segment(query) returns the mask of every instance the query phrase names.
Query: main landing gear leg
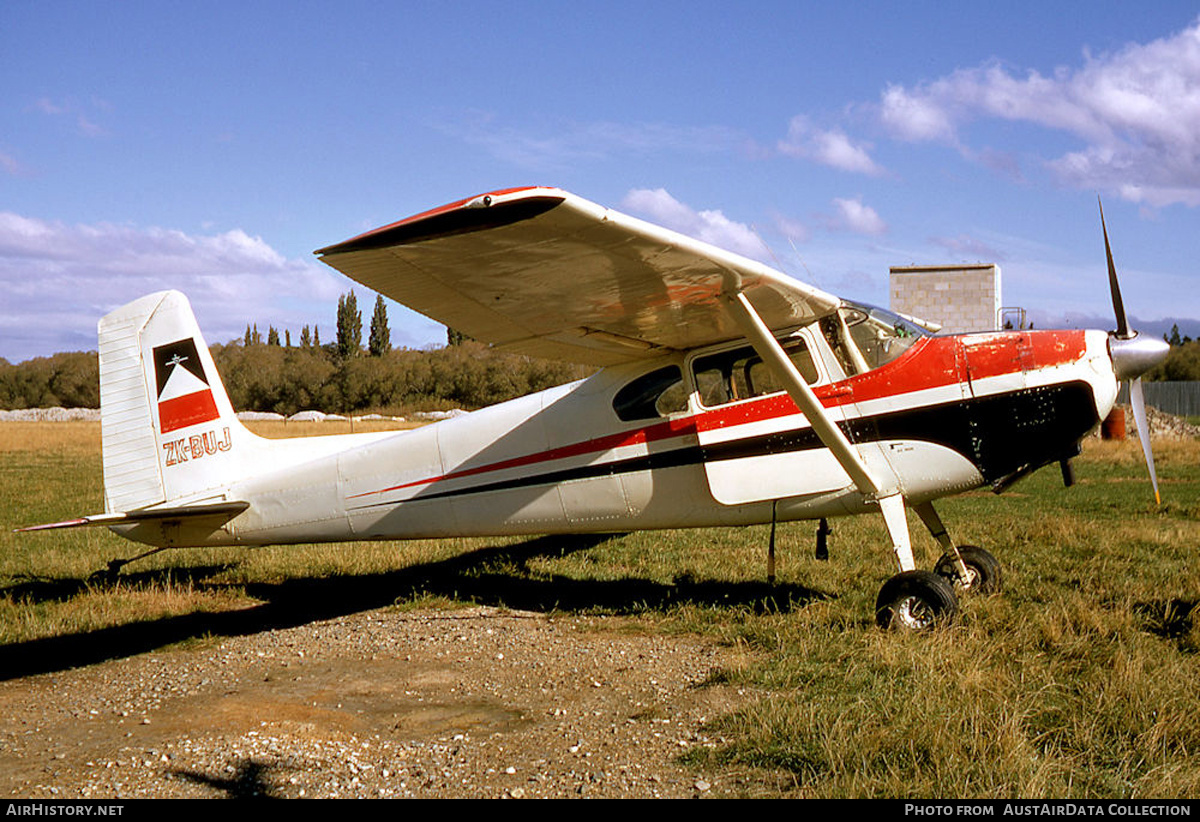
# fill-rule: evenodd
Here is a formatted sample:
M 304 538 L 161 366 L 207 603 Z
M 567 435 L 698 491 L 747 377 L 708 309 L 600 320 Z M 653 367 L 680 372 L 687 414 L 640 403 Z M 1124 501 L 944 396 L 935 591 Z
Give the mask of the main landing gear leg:
M 775 557 L 777 514 L 777 499 L 772 502 L 772 514 L 768 553 L 767 576 L 768 584 L 775 585 Z
M 879 499 L 880 505 L 901 571 L 884 584 L 877 599 L 876 610 L 877 625 L 886 629 L 899 628 L 914 630 L 925 630 L 952 620 L 957 610 L 957 601 L 953 588 L 938 574 L 926 571 L 916 570 L 909 537 L 903 499 L 899 493 Z
M 822 561 L 828 560 L 829 555 L 828 550 L 828 538 L 833 532 L 826 518 L 822 518 L 819 520 L 816 537 L 816 542 L 815 559 Z
M 731 274 L 721 297 L 732 318 L 811 425 L 813 433 L 836 460 L 863 498 L 878 501 L 901 572 L 885 584 L 877 602 L 877 620 L 883 625 L 898 624 L 913 628 L 925 628 L 953 614 L 956 604 L 953 589 L 936 574 L 915 570 L 903 500 L 895 480 L 885 481 L 877 477 L 860 452 L 830 415 L 783 349 L 744 292 L 742 282 Z
M 999 591 L 1001 586 L 1001 572 L 999 563 L 994 556 L 980 547 L 967 545 L 956 546 L 950 538 L 944 525 L 931 502 L 924 502 L 913 507 L 944 552 L 935 567 L 935 573 L 951 584 L 957 593 L 994 593 Z
M 906 572 L 914 570 L 915 566 L 908 529 L 903 498 L 898 492 L 888 496 L 882 497 L 878 500 L 901 572 Z

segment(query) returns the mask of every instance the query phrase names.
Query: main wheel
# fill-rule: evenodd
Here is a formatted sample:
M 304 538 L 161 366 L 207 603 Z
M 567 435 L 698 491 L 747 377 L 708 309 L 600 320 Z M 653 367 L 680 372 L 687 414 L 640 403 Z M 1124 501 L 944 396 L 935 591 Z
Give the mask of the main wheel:
M 951 621 L 957 611 L 957 600 L 950 584 L 933 572 L 916 570 L 896 574 L 883 585 L 877 600 L 876 611 L 877 624 L 884 629 L 901 628 L 909 630 L 926 630 Z
M 941 557 L 935 567 L 935 573 L 945 579 L 959 595 L 967 592 L 987 594 L 996 593 L 1001 589 L 1001 566 L 994 556 L 982 548 L 967 545 L 959 547 L 958 551 L 967 569 L 967 576 L 964 580 L 960 575 L 956 558 L 953 552 L 948 552 Z

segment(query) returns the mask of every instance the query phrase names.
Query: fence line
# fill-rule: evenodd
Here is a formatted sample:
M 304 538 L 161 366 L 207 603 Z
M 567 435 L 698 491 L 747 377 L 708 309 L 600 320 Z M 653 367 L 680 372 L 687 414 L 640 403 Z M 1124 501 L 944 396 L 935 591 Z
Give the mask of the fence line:
M 1142 382 L 1146 404 L 1164 412 L 1180 416 L 1200 416 L 1200 381 L 1178 381 Z M 1129 404 L 1128 385 L 1122 384 L 1118 399 L 1118 403 Z

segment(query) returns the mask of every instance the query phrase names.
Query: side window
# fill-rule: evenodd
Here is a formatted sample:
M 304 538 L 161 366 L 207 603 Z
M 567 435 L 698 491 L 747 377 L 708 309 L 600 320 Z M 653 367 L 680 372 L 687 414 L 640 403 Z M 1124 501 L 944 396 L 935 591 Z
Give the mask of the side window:
M 784 390 L 772 370 L 764 364 L 753 348 L 749 346 L 700 357 L 694 361 L 693 368 L 702 404 L 709 407 Z M 809 385 L 817 380 L 818 374 L 810 352 L 802 339 L 792 338 L 781 342 L 784 350 Z
M 682 372 L 678 366 L 672 365 L 642 375 L 620 389 L 614 397 L 613 406 L 618 418 L 624 421 L 651 419 L 686 410 L 688 393 L 684 385 Z
M 845 320 L 839 312 L 820 319 L 820 328 L 830 346 L 839 365 L 846 376 L 851 377 L 869 370 L 869 367 L 851 338 Z
M 908 320 L 889 311 L 861 304 L 845 301 L 838 311 L 821 319 L 820 328 L 846 376 L 854 376 L 882 366 L 897 358 L 923 337 L 929 336 L 926 331 Z

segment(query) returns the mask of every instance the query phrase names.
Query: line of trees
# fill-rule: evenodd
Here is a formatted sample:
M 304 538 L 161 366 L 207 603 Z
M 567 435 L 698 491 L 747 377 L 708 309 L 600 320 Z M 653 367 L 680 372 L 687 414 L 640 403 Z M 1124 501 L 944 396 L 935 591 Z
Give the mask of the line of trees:
M 343 357 L 356 356 L 362 352 L 362 318 L 357 306 L 356 293 L 352 292 L 339 298 L 336 317 L 336 341 L 334 345 L 337 353 Z M 367 351 L 372 356 L 382 356 L 391 350 L 390 331 L 387 316 L 386 304 L 381 296 L 377 296 L 370 327 L 370 334 Z M 304 325 L 299 336 L 300 348 L 321 348 L 319 327 Z M 278 330 L 270 325 L 265 345 L 292 347 L 290 329 L 285 329 L 282 343 Z M 256 324 L 248 324 L 242 342 L 246 348 L 264 343 Z
M 321 348 L 290 348 L 266 346 L 215 345 L 210 348 L 235 408 L 291 414 L 308 408 L 334 412 L 356 412 L 411 409 L 420 410 L 454 407 L 479 408 L 586 376 L 590 369 L 499 352 L 471 340 L 461 344 L 430 350 L 393 349 L 375 356 L 340 356 L 333 345 Z
M 289 414 L 306 409 L 351 412 L 458 407 L 478 408 L 586 376 L 591 369 L 497 352 L 450 328 L 445 348 L 422 351 L 392 348 L 385 301 L 377 296 L 365 351 L 362 345 L 362 319 L 353 290 L 338 300 L 335 342 L 322 345 L 318 327 L 303 326 L 297 346 L 293 346 L 290 332 L 269 327 L 265 343 L 256 324 L 248 325 L 243 339 L 210 348 L 235 408 Z M 98 365 L 96 352 L 67 352 L 12 365 L 0 357 L 0 408 L 11 409 L 60 406 L 94 408 L 99 406 Z M 1165 338 L 1172 345 L 1166 361 L 1144 375 L 1147 381 L 1200 381 L 1200 340 L 1181 337 L 1176 326 Z
M 255 323 L 248 326 L 243 339 L 209 347 L 235 409 L 291 414 L 306 409 L 341 412 L 424 410 L 454 407 L 479 408 L 586 376 L 592 369 L 499 352 L 450 330 L 445 348 L 426 350 L 392 349 L 386 307 L 381 297 L 376 300 L 365 351 L 362 345 L 362 320 L 353 291 L 339 299 L 335 342 L 322 345 L 317 326 L 302 328 L 298 346 L 292 346 L 290 332 L 269 327 L 265 342 Z M 12 364 L 0 358 L 0 408 L 67 407 L 99 407 L 98 364 L 96 352 L 70 352 Z
M 0 409 L 16 409 L 46 407 L 93 408 L 99 407 L 98 358 L 96 352 L 66 352 L 47 357 L 36 358 L 14 365 L 0 358 Z
M 1165 361 L 1146 373 L 1143 378 L 1148 381 L 1200 381 L 1200 340 L 1193 340 L 1187 336 L 1181 336 L 1177 323 L 1168 335 L 1164 335 L 1164 340 L 1170 344 L 1170 350 Z

